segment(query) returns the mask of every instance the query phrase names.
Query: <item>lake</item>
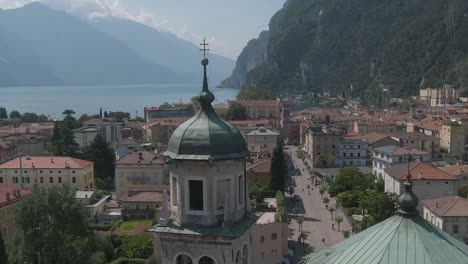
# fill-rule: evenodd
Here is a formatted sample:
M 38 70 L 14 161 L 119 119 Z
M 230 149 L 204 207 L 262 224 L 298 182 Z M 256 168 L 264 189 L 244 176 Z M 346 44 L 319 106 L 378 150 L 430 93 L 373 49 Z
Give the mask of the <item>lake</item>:
M 22 113 L 27 112 L 31 112 L 48 115 L 52 118 L 61 118 L 63 110 L 67 109 L 71 109 L 76 112 L 78 117 L 82 114 L 97 114 L 102 106 L 103 111 L 122 111 L 129 112 L 133 118 L 137 111 L 139 116 L 143 116 L 143 110 L 145 106 L 158 106 L 165 102 L 175 103 L 176 102 L 190 102 L 191 97 L 196 96 L 203 88 L 201 84 L 167 84 L 145 85 L 119 85 L 97 86 L 64 86 L 42 87 L 0 87 L 0 106 L 6 107 L 7 111 L 17 110 Z M 224 102 L 228 99 L 234 99 L 238 93 L 237 89 L 215 88 L 216 85 L 212 84 L 209 89 L 214 93 L 216 99 L 214 103 Z

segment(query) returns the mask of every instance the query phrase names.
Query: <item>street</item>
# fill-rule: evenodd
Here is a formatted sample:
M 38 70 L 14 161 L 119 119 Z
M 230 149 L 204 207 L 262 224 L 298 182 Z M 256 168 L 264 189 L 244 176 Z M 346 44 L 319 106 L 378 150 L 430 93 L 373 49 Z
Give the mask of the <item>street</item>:
M 296 151 L 298 147 L 292 146 L 288 146 L 284 148 L 286 156 L 290 155 L 291 159 L 287 162 L 289 167 L 293 166 L 296 170 L 290 171 L 290 178 L 292 179 L 295 190 L 293 195 L 298 195 L 300 199 L 298 201 L 286 193 L 286 204 L 288 216 L 291 220 L 289 224 L 289 240 L 288 244 L 290 249 L 294 249 L 294 254 L 293 263 L 296 263 L 305 254 L 305 249 L 307 245 L 303 246 L 298 242 L 299 230 L 299 226 L 296 220 L 299 217 L 303 217 L 302 231 L 308 234 L 306 243 L 314 249 L 314 252 L 328 247 L 344 239 L 342 231 L 347 230 L 351 231 L 351 226 L 339 209 L 335 209 L 334 216 L 340 215 L 344 218 L 340 225 L 340 231 L 338 231 L 337 223 L 332 219 L 330 211 L 326 207 L 321 198 L 319 191 L 319 186 L 315 187 L 314 182 L 309 179 L 309 173 L 302 160 L 296 156 Z M 329 206 L 334 208 L 336 204 L 335 199 L 331 199 L 327 192 L 322 196 L 330 198 Z M 298 210 L 297 218 L 292 210 L 296 207 Z M 332 223 L 334 226 L 335 231 L 332 228 Z M 306 187 L 310 185 L 310 190 Z

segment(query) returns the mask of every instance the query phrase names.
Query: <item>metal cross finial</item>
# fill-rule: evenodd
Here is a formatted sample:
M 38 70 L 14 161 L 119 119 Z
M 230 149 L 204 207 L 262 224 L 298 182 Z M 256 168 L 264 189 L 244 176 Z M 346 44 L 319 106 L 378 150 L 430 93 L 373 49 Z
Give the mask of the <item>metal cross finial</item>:
M 199 45 L 204 47 L 199 50 L 202 51 L 203 51 L 203 56 L 206 57 L 206 52 L 210 50 L 205 47 L 209 45 L 206 41 L 204 37 L 203 41 L 204 42 Z

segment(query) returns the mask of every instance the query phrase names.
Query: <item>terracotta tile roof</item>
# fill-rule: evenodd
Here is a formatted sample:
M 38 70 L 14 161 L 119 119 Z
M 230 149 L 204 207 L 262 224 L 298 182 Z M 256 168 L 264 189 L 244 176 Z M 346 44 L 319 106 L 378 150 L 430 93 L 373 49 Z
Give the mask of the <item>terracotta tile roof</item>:
M 102 124 L 104 121 L 102 119 L 98 118 L 92 118 L 94 119 L 89 119 L 82 122 L 83 126 L 96 125 Z
M 33 156 L 29 157 L 22 157 L 22 168 L 25 169 L 42 169 L 62 169 L 66 168 L 77 169 L 82 169 L 93 165 L 93 162 L 69 157 L 61 157 L 51 156 L 53 157 L 45 156 Z M 15 158 L 0 165 L 0 169 L 14 169 L 20 167 L 20 163 L 19 158 Z
M 121 202 L 162 202 L 163 194 L 162 192 L 140 192 L 136 194 L 131 196 L 125 196 L 120 199 Z
M 31 191 L 23 189 L 21 190 L 15 187 L 11 186 L 7 186 L 3 185 L 4 186 L 0 186 L 0 207 L 6 206 L 16 202 L 20 200 L 21 198 L 22 197 L 31 194 Z M 18 195 L 14 195 L 14 190 L 15 192 L 19 191 L 19 197 Z M 7 200 L 7 193 L 9 193 L 10 200 Z
M 439 169 L 443 170 L 448 173 L 455 176 L 465 175 L 468 174 L 468 165 L 450 165 L 448 166 L 442 167 Z
M 449 216 L 453 217 L 460 216 L 468 216 L 468 199 L 463 197 L 455 196 L 449 196 L 451 197 L 446 197 L 431 199 L 426 199 L 422 201 L 423 205 L 433 212 L 439 216 L 445 216 L 445 217 Z
M 170 189 L 170 185 L 128 185 L 127 190 L 129 193 L 132 192 L 163 192 L 164 190 L 169 191 Z
M 430 155 L 429 153 L 421 150 L 415 149 L 408 149 L 406 148 L 393 145 L 389 145 L 391 146 L 387 146 L 376 148 L 373 150 L 376 152 L 389 154 L 396 155 L 409 155 L 407 154 L 414 155 Z
M 385 138 L 389 137 L 391 136 L 379 133 L 372 132 L 372 133 L 365 134 L 363 137 L 367 139 L 368 144 L 373 144 L 378 141 Z
M 252 164 L 248 164 L 246 168 L 247 171 L 258 172 L 270 172 L 271 163 L 271 159 L 268 157 L 267 158 L 261 159 L 256 159 Z
M 268 125 L 270 124 L 270 120 L 266 119 L 258 119 L 254 120 L 229 120 L 228 122 L 232 125 L 236 126 L 237 125 L 248 125 L 263 126 Z
M 140 164 L 145 165 L 160 165 L 164 163 L 164 158 L 161 156 L 149 151 L 140 151 L 128 155 L 121 159 L 115 162 L 115 164 L 132 164 L 136 165 Z
M 433 165 L 428 163 L 418 162 L 414 162 L 409 164 L 409 173 L 411 176 L 411 180 L 458 180 L 458 178 L 444 171 L 439 169 Z M 402 180 L 406 180 L 408 173 L 408 164 L 398 164 L 400 165 L 395 165 L 385 169 L 386 173 L 395 179 Z

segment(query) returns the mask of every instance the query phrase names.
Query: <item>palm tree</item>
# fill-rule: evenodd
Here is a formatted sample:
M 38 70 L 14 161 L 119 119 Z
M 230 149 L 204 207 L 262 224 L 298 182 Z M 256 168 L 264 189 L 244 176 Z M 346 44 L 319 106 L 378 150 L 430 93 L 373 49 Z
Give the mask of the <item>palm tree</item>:
M 340 224 L 343 220 L 343 217 L 341 216 L 337 216 L 336 215 L 335 220 L 337 224 L 337 228 L 339 232 L 340 230 Z
M 298 217 L 296 220 L 299 226 L 299 230 L 301 233 L 302 227 L 302 226 L 304 219 L 303 217 Z
M 332 221 L 334 217 L 333 216 L 333 212 L 336 210 L 332 207 L 328 208 L 329 212 L 330 210 Z
M 328 204 L 330 201 L 331 200 L 327 197 L 326 196 L 323 200 L 323 202 L 328 209 Z
M 304 248 L 305 244 L 306 239 L 307 241 L 308 235 L 308 234 L 304 232 L 301 232 L 299 236 L 299 240 L 302 240 L 302 245 Z

